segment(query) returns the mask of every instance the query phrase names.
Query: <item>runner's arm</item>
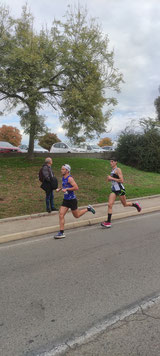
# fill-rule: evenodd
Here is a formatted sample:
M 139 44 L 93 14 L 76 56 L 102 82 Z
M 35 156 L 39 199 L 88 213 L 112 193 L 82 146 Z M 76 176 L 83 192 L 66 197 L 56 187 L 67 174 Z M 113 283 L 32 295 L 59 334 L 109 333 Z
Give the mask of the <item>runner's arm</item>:
M 122 172 L 120 168 L 117 168 L 116 172 L 115 172 L 118 176 L 120 178 L 115 178 L 109 175 L 107 179 L 109 181 L 114 181 L 119 183 L 123 183 L 124 181 Z
M 123 183 L 124 181 L 122 172 L 120 168 L 119 169 L 118 167 L 116 172 L 119 177 L 119 181 L 118 179 L 117 182 Z

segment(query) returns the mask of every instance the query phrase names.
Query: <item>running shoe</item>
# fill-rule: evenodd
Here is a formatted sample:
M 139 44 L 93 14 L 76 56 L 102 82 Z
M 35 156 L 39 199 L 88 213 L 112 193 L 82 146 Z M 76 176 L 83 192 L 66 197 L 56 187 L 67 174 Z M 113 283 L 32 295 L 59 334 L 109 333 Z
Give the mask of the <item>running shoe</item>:
M 93 212 L 91 213 L 95 214 L 95 209 L 90 205 L 88 205 L 87 209 L 89 210 L 87 211 Z
M 107 228 L 111 228 L 111 223 L 107 221 L 105 221 L 101 223 L 101 226 Z
M 60 239 L 65 238 L 65 234 L 61 232 L 59 232 L 53 237 L 56 239 Z
M 134 206 L 137 210 L 139 212 L 143 209 L 141 207 L 139 203 L 140 202 L 136 202 L 135 201 Z

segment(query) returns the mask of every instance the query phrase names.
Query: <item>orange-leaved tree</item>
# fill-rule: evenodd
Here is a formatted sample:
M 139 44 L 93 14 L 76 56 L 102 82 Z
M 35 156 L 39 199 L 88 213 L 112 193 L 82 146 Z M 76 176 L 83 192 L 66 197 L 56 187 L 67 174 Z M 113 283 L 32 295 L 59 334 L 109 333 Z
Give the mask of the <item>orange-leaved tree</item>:
M 3 141 L 8 142 L 15 146 L 19 146 L 21 142 L 22 136 L 20 133 L 20 130 L 15 127 L 11 126 L 3 125 L 0 129 L 0 141 Z
M 101 139 L 98 144 L 100 147 L 105 146 L 112 146 L 113 144 L 112 140 L 110 138 L 106 137 L 102 139 Z
M 39 139 L 39 144 L 44 148 L 50 151 L 51 147 L 53 144 L 61 141 L 57 136 L 56 134 L 52 133 L 48 133 L 50 132 L 46 133 L 43 137 L 42 135 Z

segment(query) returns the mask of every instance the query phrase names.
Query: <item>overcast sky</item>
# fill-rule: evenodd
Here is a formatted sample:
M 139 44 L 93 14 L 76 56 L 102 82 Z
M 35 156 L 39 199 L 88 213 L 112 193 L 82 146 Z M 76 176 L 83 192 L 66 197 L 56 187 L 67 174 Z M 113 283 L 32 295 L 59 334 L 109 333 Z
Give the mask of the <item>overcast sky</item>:
M 114 59 L 115 65 L 123 74 L 125 82 L 121 87 L 121 93 L 117 95 L 118 104 L 115 108 L 111 119 L 108 126 L 110 132 L 100 136 L 102 138 L 107 136 L 116 141 L 119 132 L 134 121 L 137 126 L 139 118 L 146 117 L 155 117 L 154 99 L 159 95 L 158 88 L 160 85 L 160 0 L 79 0 L 79 4 L 87 7 L 89 16 L 96 18 L 101 27 L 103 32 L 109 36 L 110 44 L 110 49 L 114 48 L 115 55 Z M 78 5 L 78 1 L 66 0 L 28 0 L 28 4 L 35 19 L 35 25 L 38 30 L 42 25 L 47 24 L 49 28 L 53 19 L 62 19 L 67 9 L 68 4 Z M 54 113 L 50 108 L 46 111 L 40 112 L 47 117 L 46 124 L 52 132 L 56 133 L 61 140 L 67 142 L 64 131 L 62 129 L 58 119 L 58 113 Z M 0 4 L 9 5 L 12 15 L 18 17 L 21 13 L 22 6 L 26 3 L 22 0 L 0 0 Z M 8 115 L 0 117 L 0 127 L 4 124 L 18 127 L 23 132 L 19 122 L 18 116 L 13 112 Z M 28 137 L 23 135 L 22 143 L 28 143 Z M 94 143 L 100 140 L 95 138 Z

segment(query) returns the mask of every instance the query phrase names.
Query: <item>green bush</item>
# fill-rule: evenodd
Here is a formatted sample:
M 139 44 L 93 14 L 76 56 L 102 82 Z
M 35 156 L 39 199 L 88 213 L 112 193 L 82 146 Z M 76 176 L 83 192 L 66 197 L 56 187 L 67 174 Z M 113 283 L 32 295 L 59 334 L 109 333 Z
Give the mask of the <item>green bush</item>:
M 156 129 L 156 128 L 149 129 L 142 134 L 138 133 L 139 134 L 129 131 L 125 131 L 120 135 L 116 152 L 118 161 L 127 165 L 146 171 L 155 172 L 160 173 L 160 135 Z

